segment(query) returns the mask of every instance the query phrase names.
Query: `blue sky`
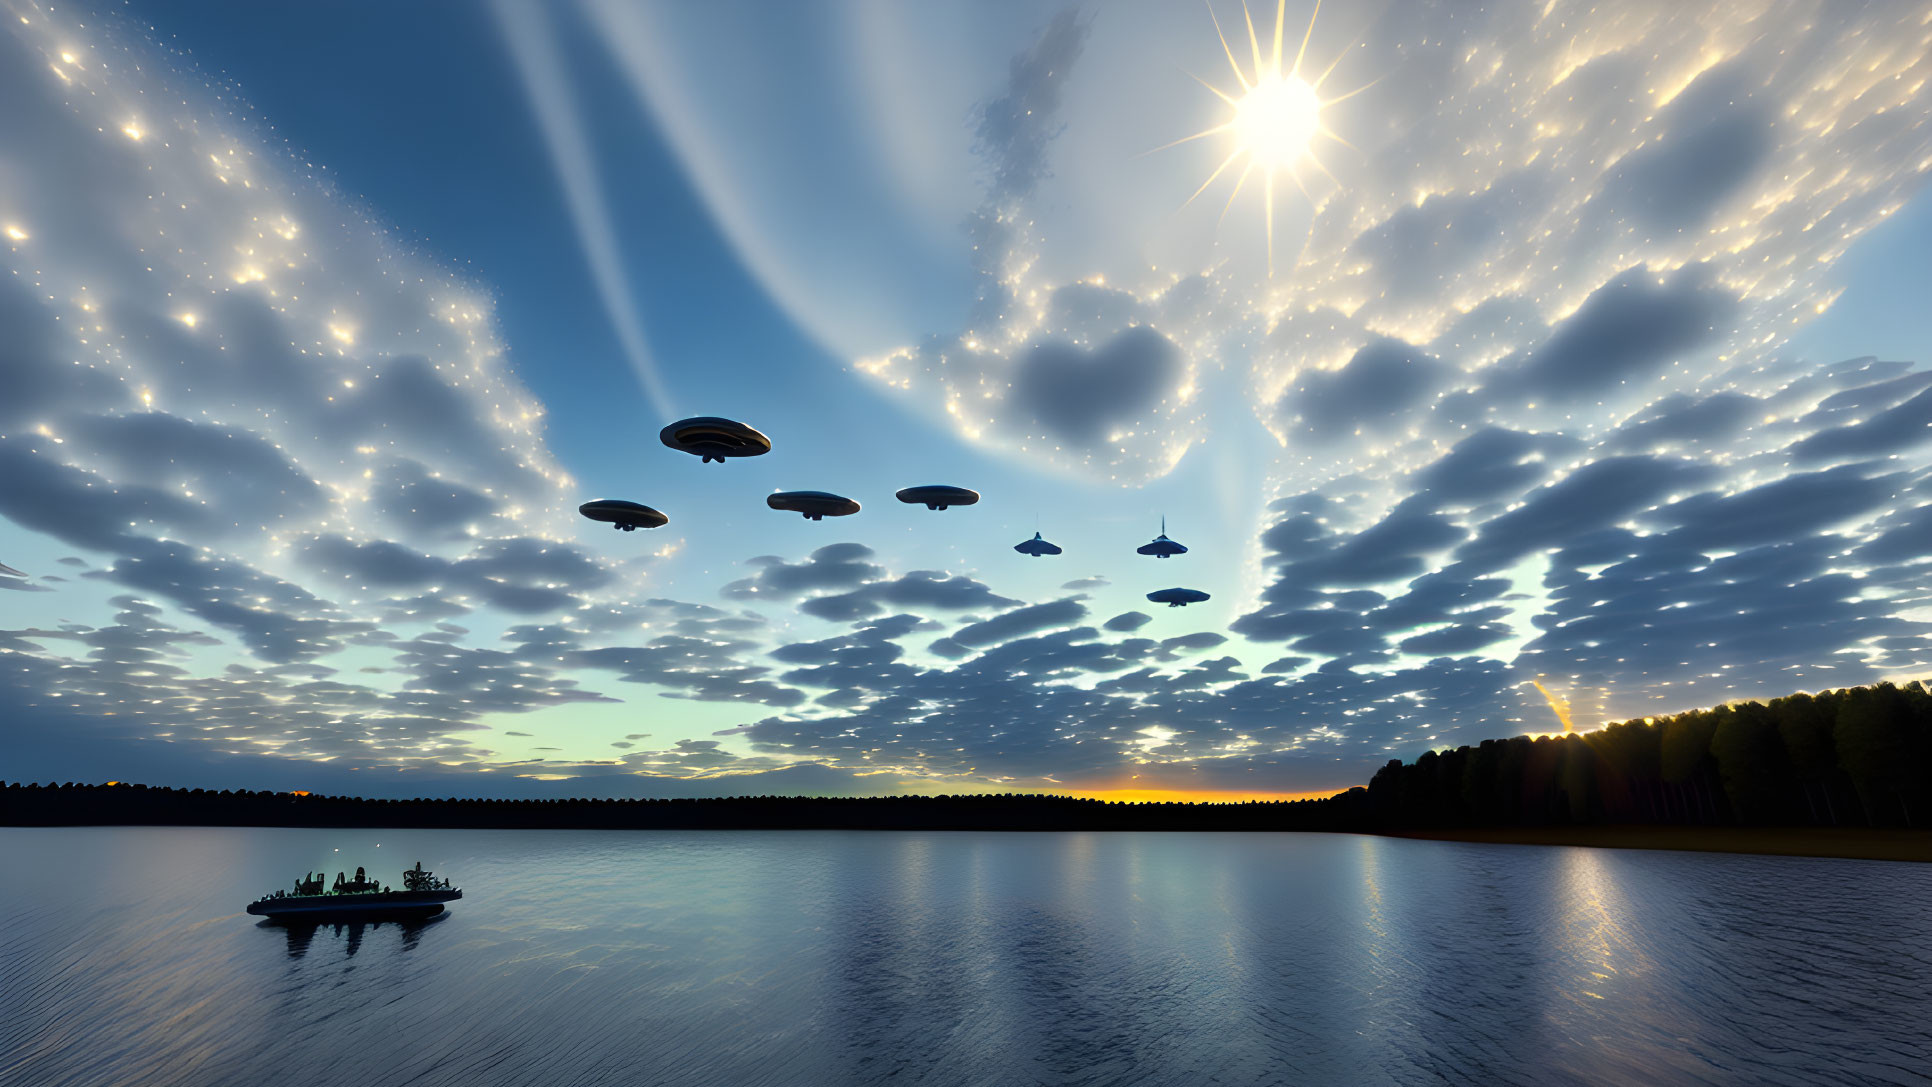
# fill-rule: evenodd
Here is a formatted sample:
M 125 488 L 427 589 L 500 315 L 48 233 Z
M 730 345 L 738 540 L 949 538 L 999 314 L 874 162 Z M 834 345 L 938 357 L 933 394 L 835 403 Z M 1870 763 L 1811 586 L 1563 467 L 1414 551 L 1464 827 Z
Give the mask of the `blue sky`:
M 1923 672 L 1927 659 L 1927 323 L 1928 9 L 1766 6 L 1713 20 L 1666 5 L 1336 6 L 1284 6 L 1282 68 L 1316 86 L 1323 135 L 1284 149 L 1227 120 L 1271 57 L 1275 10 L 1237 7 L 827 4 L 334 6 L 325 20 L 268 4 L 55 9 L 7 0 L 1 66 L 0 221 L 7 390 L 1 413 L 0 604 L 0 695 L 10 776 L 437 794 L 1167 790 L 1261 796 L 1344 787 L 1428 748 Z M 657 444 L 663 423 L 695 413 L 743 418 L 774 438 L 769 457 L 707 466 Z M 574 514 L 598 496 L 643 500 L 671 515 L 666 529 L 620 535 Z M 806 487 L 857 497 L 859 516 L 813 523 L 766 509 L 765 493 Z M 892 501 L 896 488 L 930 481 L 978 487 L 981 505 L 936 513 Z M 1164 562 L 1134 555 L 1162 518 L 1192 552 Z M 1180 584 L 1213 594 L 1185 610 L 1149 605 L 1144 593 Z M 1067 553 L 1034 561 L 1009 550 L 1038 529 Z

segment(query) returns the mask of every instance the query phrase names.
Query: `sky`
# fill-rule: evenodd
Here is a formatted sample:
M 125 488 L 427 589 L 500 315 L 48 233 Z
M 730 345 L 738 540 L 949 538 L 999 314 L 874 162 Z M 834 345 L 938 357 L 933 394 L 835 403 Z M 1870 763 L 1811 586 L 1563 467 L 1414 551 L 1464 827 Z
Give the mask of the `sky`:
M 1309 4 L 671 3 L 49 5 L 0 4 L 0 776 L 398 795 L 675 796 L 1015 791 L 1232 800 L 1331 793 L 1427 750 L 1925 673 L 1932 662 L 1932 313 L 1922 302 L 1932 271 L 1932 4 L 1733 3 L 1714 16 L 1677 3 Z M 696 414 L 738 418 L 772 437 L 770 455 L 709 465 L 658 443 L 665 423 Z M 814 522 L 765 507 L 777 489 L 826 489 L 860 501 L 858 515 Z M 597 497 L 647 502 L 670 524 L 626 534 L 576 514 Z M 901 486 L 969 485 L 982 502 L 938 512 L 894 501 Z M 1187 555 L 1138 556 L 1163 523 Z M 1210 594 L 1184 609 L 1145 599 L 1169 586 Z M 1065 553 L 1033 559 L 1011 549 L 1038 531 Z

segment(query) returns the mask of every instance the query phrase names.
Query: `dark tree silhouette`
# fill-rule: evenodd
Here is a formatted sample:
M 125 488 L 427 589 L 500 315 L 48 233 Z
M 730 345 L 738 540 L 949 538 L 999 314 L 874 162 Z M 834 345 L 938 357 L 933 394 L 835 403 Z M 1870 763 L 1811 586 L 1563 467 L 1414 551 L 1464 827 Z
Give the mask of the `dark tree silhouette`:
M 1042 795 L 980 795 L 869 798 L 765 797 L 688 800 L 365 799 L 303 794 L 107 785 L 0 783 L 0 825 L 236 825 L 349 827 L 974 829 L 1423 831 L 1467 827 L 1628 824 L 1672 825 L 1834 826 L 1848 820 L 1871 826 L 1919 828 L 1932 818 L 1932 693 L 1916 681 L 1791 696 L 1614 724 L 1590 733 L 1486 740 L 1477 746 L 1424 752 L 1411 763 L 1390 759 L 1365 786 L 1319 800 L 1267 803 L 1125 803 Z

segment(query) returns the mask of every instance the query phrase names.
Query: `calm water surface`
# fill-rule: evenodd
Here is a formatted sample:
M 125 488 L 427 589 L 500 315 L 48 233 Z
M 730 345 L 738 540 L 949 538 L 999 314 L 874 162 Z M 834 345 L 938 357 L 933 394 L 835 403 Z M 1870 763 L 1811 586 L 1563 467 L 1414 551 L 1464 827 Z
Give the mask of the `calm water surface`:
M 90 829 L 0 830 L 0 1084 L 54 1085 L 736 1084 L 1924 1083 L 1932 1072 L 1932 867 L 1872 862 L 1419 842 L 1333 835 L 370 831 Z M 426 923 L 281 929 L 241 913 L 245 902 L 311 868 L 371 870 L 391 883 L 417 859 L 466 888 L 446 916 Z

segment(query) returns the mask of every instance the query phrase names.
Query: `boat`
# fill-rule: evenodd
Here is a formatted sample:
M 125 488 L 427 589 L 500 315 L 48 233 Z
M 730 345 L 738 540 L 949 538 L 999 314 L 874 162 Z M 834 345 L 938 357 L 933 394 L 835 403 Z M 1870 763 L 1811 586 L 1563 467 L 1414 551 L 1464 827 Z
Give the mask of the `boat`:
M 325 889 L 321 874 L 308 875 L 296 882 L 293 892 L 279 890 L 247 905 L 246 913 L 276 919 L 307 921 L 430 917 L 444 911 L 444 903 L 462 898 L 462 891 L 422 868 L 420 860 L 413 869 L 404 870 L 404 888 L 396 891 L 367 878 L 364 869 L 359 867 L 352 881 L 339 872 L 332 887 Z

